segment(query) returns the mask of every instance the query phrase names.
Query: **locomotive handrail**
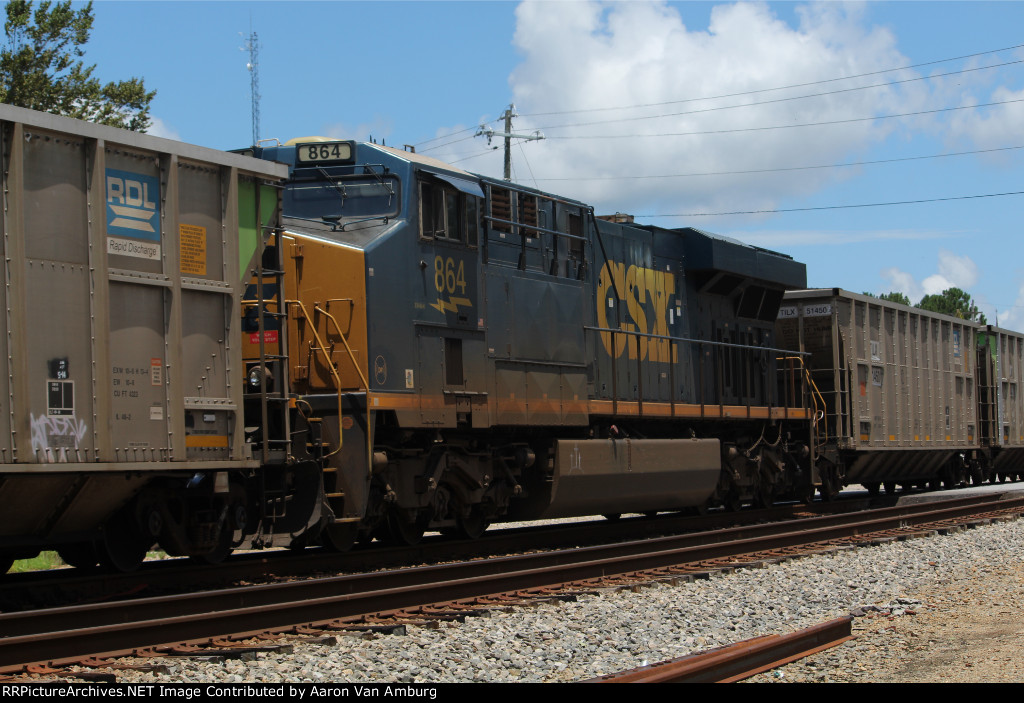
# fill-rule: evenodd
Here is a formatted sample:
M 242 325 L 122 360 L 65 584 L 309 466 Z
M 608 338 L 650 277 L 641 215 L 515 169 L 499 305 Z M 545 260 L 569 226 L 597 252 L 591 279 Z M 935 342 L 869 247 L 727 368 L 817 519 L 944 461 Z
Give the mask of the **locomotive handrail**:
M 710 340 L 696 339 L 685 337 L 671 336 L 614 328 L 608 328 L 584 325 L 584 330 L 608 333 L 623 334 L 662 340 L 687 342 L 704 345 L 726 347 L 737 349 L 747 349 L 755 351 L 776 352 L 801 356 L 810 356 L 811 352 L 802 352 L 786 349 L 753 345 L 746 345 L 727 342 L 717 342 Z
M 511 220 L 507 220 L 484 214 L 483 219 L 494 223 L 505 224 L 546 234 L 578 240 L 586 242 L 587 238 L 584 236 L 571 234 L 543 227 L 526 224 L 522 222 Z
M 330 457 L 339 452 L 342 448 L 342 411 L 343 407 L 342 396 L 342 384 L 341 379 L 329 355 L 326 351 L 326 348 L 317 331 L 315 324 L 310 324 L 310 330 L 316 342 L 318 350 L 325 356 L 326 364 L 330 370 L 336 384 L 338 399 L 338 444 L 337 448 L 325 455 L 324 458 Z M 300 309 L 304 318 L 309 320 L 309 314 L 301 300 L 285 300 L 285 305 L 297 305 Z
M 818 422 L 825 417 L 825 413 L 827 409 L 827 405 L 822 394 L 818 388 L 811 375 L 810 370 L 804 363 L 803 359 L 799 356 L 789 356 L 785 357 L 778 357 L 777 361 L 793 361 L 798 362 L 807 382 L 812 390 L 811 397 L 814 407 L 813 423 L 815 428 L 815 436 L 817 436 L 817 430 Z M 828 443 L 827 426 L 827 422 L 823 423 L 824 431 L 822 435 L 823 439 L 819 446 L 823 446 Z M 821 407 L 819 410 L 818 399 L 821 403 Z
M 367 423 L 366 428 L 368 471 L 372 474 L 372 426 L 370 420 L 369 386 L 368 380 L 355 360 L 354 353 L 348 343 L 345 335 L 337 321 L 327 310 L 315 305 L 313 310 L 323 313 L 334 325 L 343 343 L 354 368 L 362 383 L 362 388 L 366 393 L 366 413 Z M 339 377 L 339 451 L 341 447 L 341 433 L 342 429 L 341 420 L 341 386 Z M 350 303 L 354 306 L 354 301 L 348 299 Z M 336 368 L 334 372 L 337 378 Z

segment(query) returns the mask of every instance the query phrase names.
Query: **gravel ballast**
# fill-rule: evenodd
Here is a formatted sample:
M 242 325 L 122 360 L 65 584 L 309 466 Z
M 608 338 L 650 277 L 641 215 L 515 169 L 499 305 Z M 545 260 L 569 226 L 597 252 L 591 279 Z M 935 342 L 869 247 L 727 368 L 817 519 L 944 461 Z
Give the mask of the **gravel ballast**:
M 634 590 L 609 590 L 570 602 L 543 602 L 534 606 L 492 611 L 461 623 L 442 623 L 436 628 L 409 626 L 405 635 L 364 634 L 339 637 L 336 646 L 296 642 L 291 653 L 269 652 L 221 661 L 190 659 L 159 660 L 166 673 L 118 671 L 119 682 L 336 682 L 340 683 L 575 682 L 766 634 L 783 634 L 848 614 L 858 615 L 853 628 L 858 638 L 842 646 L 755 678 L 760 681 L 974 681 L 1021 680 L 1016 666 L 983 649 L 1006 641 L 1006 660 L 1011 659 L 1019 643 L 1016 606 L 1022 587 L 1021 546 L 1024 542 L 1024 520 L 1010 520 L 959 532 L 807 557 L 676 585 L 656 584 Z M 920 664 L 927 658 L 951 669 L 946 675 Z

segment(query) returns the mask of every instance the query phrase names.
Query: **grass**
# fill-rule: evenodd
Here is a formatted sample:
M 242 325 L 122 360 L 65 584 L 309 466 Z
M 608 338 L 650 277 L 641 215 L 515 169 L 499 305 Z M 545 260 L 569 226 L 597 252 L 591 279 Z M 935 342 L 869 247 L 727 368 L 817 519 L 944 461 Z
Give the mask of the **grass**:
M 44 551 L 32 559 L 16 560 L 8 573 L 18 573 L 53 569 L 64 566 L 64 562 L 59 557 L 56 552 L 50 551 Z

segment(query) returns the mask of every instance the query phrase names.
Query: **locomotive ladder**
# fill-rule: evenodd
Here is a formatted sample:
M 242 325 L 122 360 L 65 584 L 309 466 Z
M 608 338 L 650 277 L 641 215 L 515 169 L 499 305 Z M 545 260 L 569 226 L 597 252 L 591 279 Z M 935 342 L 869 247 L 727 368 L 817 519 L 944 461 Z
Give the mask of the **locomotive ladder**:
M 310 346 L 310 352 L 319 354 L 330 374 L 337 396 L 337 447 L 320 457 L 326 459 L 340 452 L 343 446 L 343 395 L 346 390 L 363 391 L 365 399 L 367 476 L 372 472 L 372 428 L 370 411 L 368 379 L 360 367 L 344 332 L 334 316 L 318 303 L 314 304 L 314 312 L 325 317 L 332 324 L 346 351 L 347 356 L 360 380 L 360 387 L 356 389 L 346 389 L 336 366 L 332 359 L 333 345 L 327 346 L 318 331 L 316 322 L 310 316 L 302 300 L 285 300 L 286 307 L 294 306 L 299 309 L 301 316 L 310 321 L 309 329 L 314 341 Z M 330 463 L 323 463 L 322 468 L 324 476 L 324 495 L 335 516 L 334 524 L 350 523 L 354 519 L 338 518 L 338 514 L 343 514 L 345 494 L 338 479 L 338 468 Z M 350 299 L 335 299 L 326 303 L 327 308 L 331 302 L 355 302 Z M 320 418 L 306 418 L 311 424 L 323 422 Z M 319 442 L 317 446 L 318 451 L 329 448 L 325 443 Z M 328 477 L 333 477 L 333 481 L 327 481 Z

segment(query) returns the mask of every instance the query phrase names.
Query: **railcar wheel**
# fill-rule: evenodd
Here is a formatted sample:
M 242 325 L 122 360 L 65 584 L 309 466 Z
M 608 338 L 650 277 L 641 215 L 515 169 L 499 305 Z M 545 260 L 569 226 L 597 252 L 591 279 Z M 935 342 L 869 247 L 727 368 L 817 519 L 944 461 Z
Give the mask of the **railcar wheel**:
M 0 575 L 6 574 L 12 567 L 14 562 L 14 558 L 7 555 L 0 555 Z
M 104 527 L 97 551 L 100 563 L 109 569 L 119 572 L 131 572 L 136 570 L 143 561 L 149 548 L 153 543 L 152 539 L 145 536 L 127 507 L 112 518 Z
M 896 493 L 897 487 L 895 482 L 885 482 L 884 485 L 885 493 L 888 495 L 893 495 Z
M 227 524 L 223 528 L 217 545 L 210 552 L 193 555 L 189 558 L 199 564 L 210 565 L 216 565 L 221 563 L 229 556 L 232 551 L 232 546 L 233 532 Z
M 135 571 L 144 561 L 149 545 L 139 541 L 136 535 L 112 534 L 108 530 L 104 536 L 100 558 L 100 562 L 106 567 L 117 572 L 127 573 Z
M 351 522 L 328 525 L 324 532 L 325 541 L 328 547 L 337 552 L 347 552 L 353 547 L 359 537 L 358 523 Z
M 862 485 L 868 490 L 869 496 L 876 497 L 880 494 L 881 485 L 880 482 L 870 482 Z
M 621 519 L 621 513 L 607 513 L 602 516 L 609 521 L 615 522 Z
M 90 569 L 95 567 L 100 560 L 95 543 L 91 542 L 81 542 L 79 543 L 69 544 L 58 547 L 57 552 L 62 561 L 70 566 L 80 569 Z

